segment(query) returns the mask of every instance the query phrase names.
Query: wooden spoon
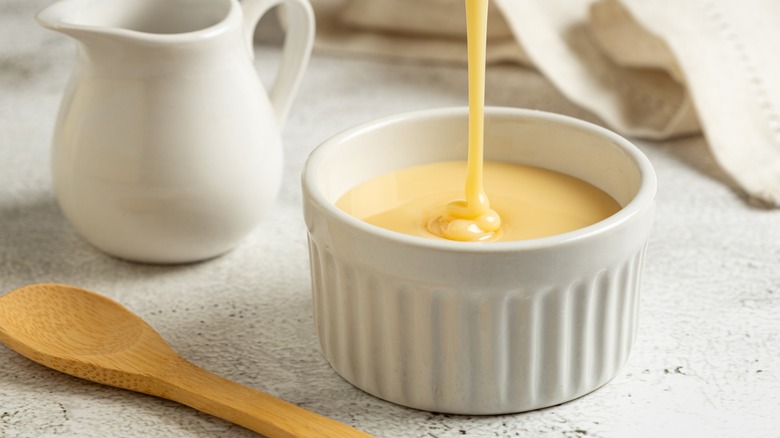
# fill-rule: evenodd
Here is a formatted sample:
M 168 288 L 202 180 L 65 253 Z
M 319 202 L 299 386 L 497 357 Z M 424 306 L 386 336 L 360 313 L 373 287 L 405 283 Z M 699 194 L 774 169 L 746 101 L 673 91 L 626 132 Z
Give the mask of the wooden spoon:
M 177 354 L 153 328 L 125 307 L 101 295 L 75 287 L 55 284 L 39 284 L 22 287 L 0 297 L 0 341 L 27 358 L 53 369 L 95 382 L 169 399 L 240 425 L 269 437 L 369 437 L 365 433 L 266 394 L 246 387 L 210 373 L 192 364 Z

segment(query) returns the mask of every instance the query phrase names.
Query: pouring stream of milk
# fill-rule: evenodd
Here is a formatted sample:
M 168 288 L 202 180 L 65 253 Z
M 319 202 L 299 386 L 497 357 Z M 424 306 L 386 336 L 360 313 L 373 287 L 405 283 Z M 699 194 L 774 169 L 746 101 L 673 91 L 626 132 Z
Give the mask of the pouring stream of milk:
M 492 239 L 501 226 L 501 219 L 497 212 L 491 209 L 489 200 L 483 188 L 484 124 L 485 78 L 488 0 L 466 0 L 466 10 L 468 49 L 469 117 L 468 154 L 467 173 L 465 187 L 465 200 L 453 201 L 447 204 L 444 215 L 433 217 L 428 223 L 428 231 L 450 240 L 467 241 L 480 241 Z

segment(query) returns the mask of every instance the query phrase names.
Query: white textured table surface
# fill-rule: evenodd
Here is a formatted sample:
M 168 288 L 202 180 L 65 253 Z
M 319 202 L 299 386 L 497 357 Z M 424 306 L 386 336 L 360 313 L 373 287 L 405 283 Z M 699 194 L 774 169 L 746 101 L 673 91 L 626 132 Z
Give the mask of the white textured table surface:
M 382 437 L 470 437 L 520 436 L 537 437 L 725 436 L 780 437 L 780 210 L 767 210 L 747 205 L 714 163 L 701 137 L 659 143 L 637 142 L 656 167 L 659 179 L 657 220 L 646 261 L 637 341 L 626 366 L 611 383 L 591 394 L 562 406 L 516 415 L 476 417 L 443 415 L 407 409 L 373 398 L 340 379 L 321 356 L 313 327 L 305 230 L 300 209 L 299 175 L 306 156 L 319 142 L 345 128 L 376 117 L 409 110 L 466 104 L 466 72 L 463 67 L 314 56 L 284 134 L 286 158 L 284 188 L 272 213 L 236 250 L 216 260 L 184 266 L 152 266 L 127 263 L 101 254 L 76 236 L 55 204 L 49 172 L 49 141 L 61 93 L 73 63 L 74 45 L 63 36 L 38 28 L 32 16 L 46 1 L 4 0 L 0 7 L 0 294 L 32 282 L 63 282 L 102 292 L 126 305 L 154 326 L 183 356 L 209 370 Z M 85 382 L 44 368 L 0 345 L 0 437 L 167 437 L 254 436 L 251 432 L 168 401 Z M 536 73 L 511 65 L 488 70 L 487 104 L 537 108 L 593 119 L 570 104 Z M 272 44 L 258 47 L 258 63 L 268 79 L 278 59 L 278 48 Z

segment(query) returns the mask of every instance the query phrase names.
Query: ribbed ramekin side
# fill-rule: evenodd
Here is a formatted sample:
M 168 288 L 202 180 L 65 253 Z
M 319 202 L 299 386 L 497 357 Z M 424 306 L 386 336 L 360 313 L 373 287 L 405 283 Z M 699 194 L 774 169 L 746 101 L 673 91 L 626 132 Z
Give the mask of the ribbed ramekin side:
M 511 334 L 504 336 L 514 341 L 508 346 L 511 372 L 508 380 L 513 387 L 506 399 L 505 405 L 525 410 L 553 405 L 585 395 L 606 383 L 614 377 L 627 359 L 636 334 L 639 297 L 639 285 L 645 249 L 643 247 L 629 259 L 591 275 L 576 279 L 563 286 L 551 286 L 533 292 L 526 302 L 515 299 L 511 313 L 516 313 L 501 330 Z M 522 325 L 513 321 L 523 320 Z
M 626 360 L 636 332 L 639 281 L 644 249 L 626 261 L 586 277 L 566 280 L 563 285 L 553 285 L 527 290 L 519 277 L 517 287 L 502 293 L 469 293 L 416 283 L 412 280 L 391 277 L 349 264 L 310 242 L 315 320 L 324 355 L 339 374 L 356 386 L 378 397 L 403 405 L 426 410 L 466 414 L 493 414 L 523 411 L 557 404 L 582 396 L 612 379 Z

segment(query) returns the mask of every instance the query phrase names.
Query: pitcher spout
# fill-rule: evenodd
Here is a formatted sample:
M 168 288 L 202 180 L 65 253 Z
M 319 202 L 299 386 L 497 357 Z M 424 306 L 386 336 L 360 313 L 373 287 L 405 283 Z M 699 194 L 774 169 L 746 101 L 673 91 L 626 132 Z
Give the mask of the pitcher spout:
M 79 17 L 88 2 L 87 0 L 61 0 L 50 5 L 39 12 L 36 16 L 37 22 L 42 26 L 49 29 L 69 35 L 76 36 L 81 33 L 90 31 L 89 27 L 79 22 Z

